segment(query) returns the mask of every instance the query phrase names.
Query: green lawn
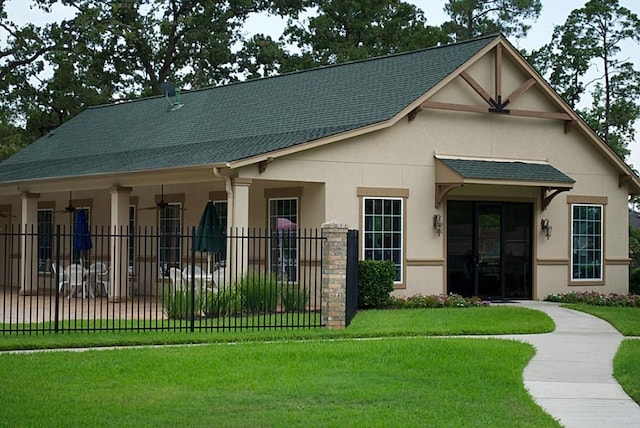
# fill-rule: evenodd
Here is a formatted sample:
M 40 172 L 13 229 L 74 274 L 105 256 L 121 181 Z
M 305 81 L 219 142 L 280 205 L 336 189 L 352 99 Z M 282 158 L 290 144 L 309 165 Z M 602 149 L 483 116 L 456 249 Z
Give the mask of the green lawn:
M 640 336 L 640 308 L 634 307 L 604 306 L 590 305 L 581 303 L 579 304 L 565 304 L 561 306 L 585 312 L 606 320 L 625 336 Z
M 385 338 L 387 339 L 220 344 L 184 347 L 127 349 L 77 352 L 55 352 L 0 356 L 0 391 L 1 425 L 14 427 L 49 426 L 163 426 L 270 427 L 292 426 L 317 427 L 345 426 L 554 427 L 559 425 L 535 404 L 525 390 L 522 381 L 522 371 L 534 352 L 530 345 L 509 341 L 484 339 Z

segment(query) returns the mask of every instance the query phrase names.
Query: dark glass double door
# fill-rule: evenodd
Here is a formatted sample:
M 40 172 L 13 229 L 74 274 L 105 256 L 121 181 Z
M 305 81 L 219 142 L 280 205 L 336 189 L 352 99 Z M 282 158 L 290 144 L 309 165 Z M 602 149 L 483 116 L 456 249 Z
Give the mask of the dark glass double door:
M 532 253 L 531 248 L 532 204 L 527 203 L 466 201 L 447 201 L 447 284 L 448 292 L 468 296 L 477 296 L 488 299 L 532 298 Z

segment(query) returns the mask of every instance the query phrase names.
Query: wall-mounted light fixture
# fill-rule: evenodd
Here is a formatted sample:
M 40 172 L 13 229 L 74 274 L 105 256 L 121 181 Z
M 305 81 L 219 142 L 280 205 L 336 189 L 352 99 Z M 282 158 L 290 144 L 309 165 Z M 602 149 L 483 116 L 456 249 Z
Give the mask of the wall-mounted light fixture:
M 442 219 L 440 215 L 437 214 L 433 216 L 433 225 L 435 232 L 438 236 L 440 236 L 442 232 Z
M 549 219 L 542 219 L 541 222 L 541 229 L 544 234 L 544 235 L 548 240 L 551 236 L 552 232 L 552 227 L 550 223 Z

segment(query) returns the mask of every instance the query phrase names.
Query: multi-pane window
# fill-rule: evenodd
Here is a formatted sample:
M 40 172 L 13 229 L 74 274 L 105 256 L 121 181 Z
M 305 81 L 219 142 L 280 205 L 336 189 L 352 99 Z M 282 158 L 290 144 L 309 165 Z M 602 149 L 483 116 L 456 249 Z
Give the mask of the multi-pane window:
M 396 282 L 402 282 L 403 236 L 403 200 L 399 198 L 374 198 L 364 197 L 363 202 L 364 228 L 363 245 L 364 260 L 392 260 L 396 267 Z
M 50 270 L 52 261 L 53 213 L 53 209 L 39 209 L 37 213 L 38 219 L 38 271 L 43 272 L 47 272 Z
M 288 199 L 269 199 L 269 226 L 272 238 L 270 245 L 270 260 L 271 270 L 281 278 L 288 281 L 297 281 L 298 263 L 298 249 L 297 240 L 298 218 L 298 198 L 290 198 Z
M 602 245 L 603 221 L 602 223 L 603 205 L 596 205 L 576 204 L 572 206 L 572 280 L 602 280 L 602 260 L 603 256 Z
M 181 204 L 177 203 L 172 203 L 158 211 L 159 215 L 159 247 L 158 251 L 160 272 L 161 276 L 168 276 L 169 272 L 169 268 L 174 267 L 180 268 L 181 254 Z

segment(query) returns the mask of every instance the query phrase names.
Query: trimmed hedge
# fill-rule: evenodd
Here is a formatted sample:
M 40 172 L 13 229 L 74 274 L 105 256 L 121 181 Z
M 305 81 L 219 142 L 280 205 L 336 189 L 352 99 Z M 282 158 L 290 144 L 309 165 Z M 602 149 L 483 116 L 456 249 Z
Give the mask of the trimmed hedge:
M 358 302 L 358 307 L 364 309 L 388 307 L 389 301 L 390 294 L 393 290 L 393 284 L 396 277 L 396 271 L 394 263 L 389 260 L 382 261 L 378 260 L 361 260 L 359 263 L 359 276 L 358 285 L 359 289 Z

